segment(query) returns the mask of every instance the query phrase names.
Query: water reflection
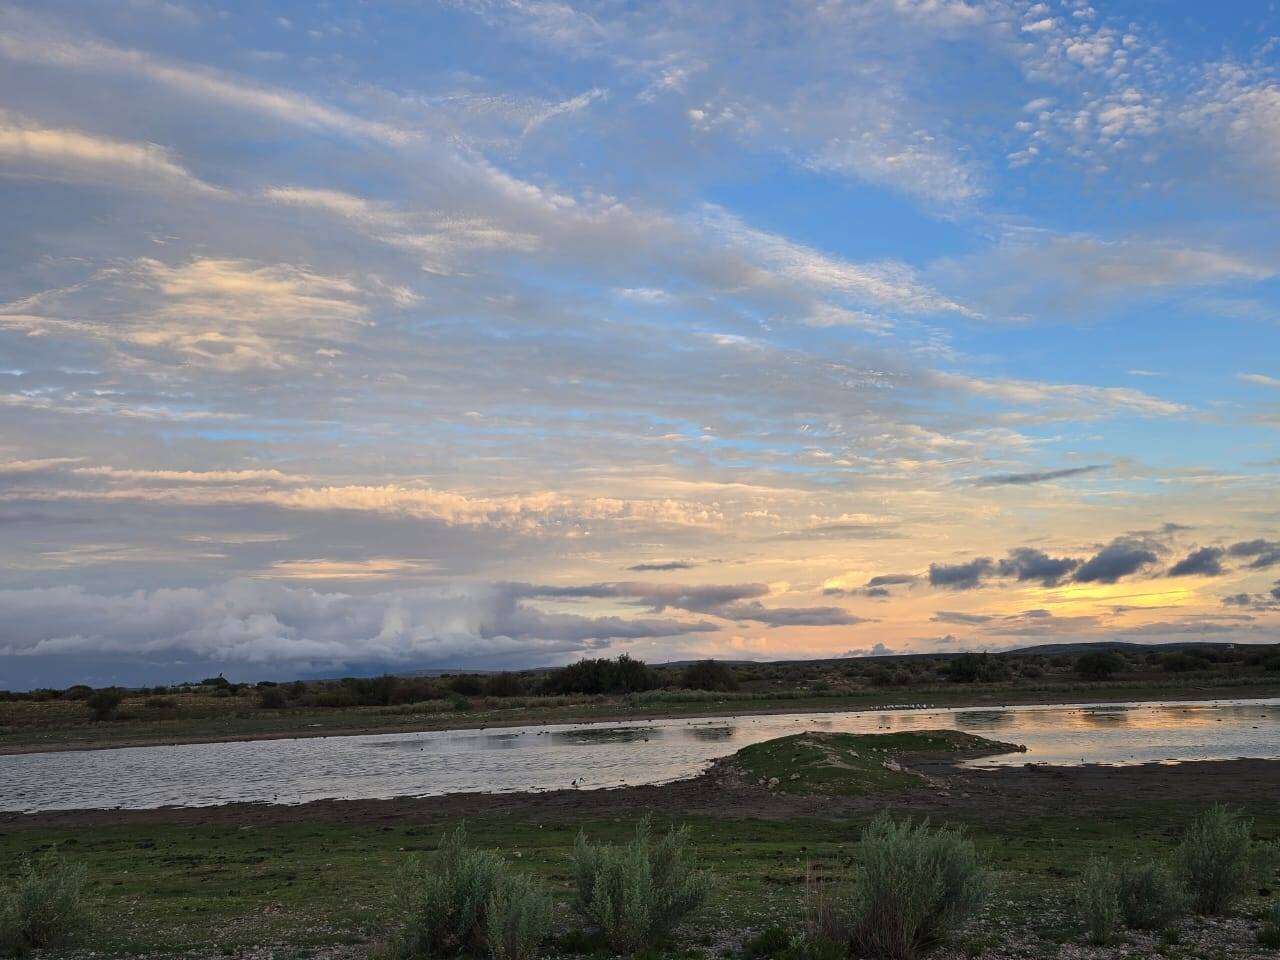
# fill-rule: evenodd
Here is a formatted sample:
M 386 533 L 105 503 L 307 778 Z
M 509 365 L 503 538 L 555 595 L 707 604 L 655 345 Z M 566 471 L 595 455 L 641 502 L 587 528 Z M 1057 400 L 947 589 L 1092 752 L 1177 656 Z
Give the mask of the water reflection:
M 614 727 L 612 728 L 589 728 L 564 731 L 549 731 L 550 738 L 558 743 L 574 745 L 589 745 L 601 743 L 629 743 L 644 742 L 665 736 L 666 732 L 660 728 L 648 727 Z
M 712 742 L 732 740 L 736 734 L 736 726 L 725 726 L 707 727 L 690 727 L 683 730 L 684 736 L 695 740 Z
M 206 805 L 238 801 L 297 803 L 330 798 L 379 798 L 475 791 L 497 792 L 609 787 L 624 784 L 658 783 L 695 775 L 711 761 L 755 742 L 810 729 L 862 732 L 957 728 L 1027 745 L 1029 751 L 973 761 L 978 767 L 1028 763 L 1130 763 L 1242 757 L 1280 758 L 1280 700 L 1244 702 L 901 710 L 591 724 L 188 745 L 0 757 L 0 810 Z
M 957 712 L 955 716 L 955 727 L 962 730 L 979 729 L 991 730 L 1010 727 L 1014 723 L 1012 711 L 1006 710 L 987 710 L 977 711 L 970 710 Z
M 1087 724 L 1099 726 L 1113 726 L 1129 722 L 1129 715 L 1127 709 L 1122 707 L 1117 708 L 1107 707 L 1108 708 L 1088 709 L 1080 712 L 1081 719 Z

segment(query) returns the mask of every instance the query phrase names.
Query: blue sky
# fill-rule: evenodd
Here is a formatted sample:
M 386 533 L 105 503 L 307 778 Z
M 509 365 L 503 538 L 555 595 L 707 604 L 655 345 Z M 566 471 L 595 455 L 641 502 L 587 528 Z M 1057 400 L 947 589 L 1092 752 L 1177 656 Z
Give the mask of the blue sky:
M 1277 430 L 1280 425 L 1280 10 L 1271 2 L 1233 4 L 1228 17 L 1197 4 L 922 0 L 700 3 L 467 0 L 433 3 L 235 4 L 137 0 L 0 5 L 0 531 L 0 686 L 177 679 L 218 669 L 246 677 L 442 666 L 527 666 L 623 649 L 652 660 L 702 655 L 764 658 L 1009 647 L 1066 639 L 1273 641 L 1280 607 Z

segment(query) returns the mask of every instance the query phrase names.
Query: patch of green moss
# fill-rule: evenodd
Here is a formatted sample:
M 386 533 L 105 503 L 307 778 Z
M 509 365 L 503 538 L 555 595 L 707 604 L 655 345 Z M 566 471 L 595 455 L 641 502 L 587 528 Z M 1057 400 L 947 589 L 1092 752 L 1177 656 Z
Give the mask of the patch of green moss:
M 909 767 L 913 759 L 980 756 L 1006 752 L 1014 747 L 955 730 L 927 730 L 879 734 L 805 732 L 752 745 L 738 752 L 730 761 L 747 779 L 765 783 L 778 791 L 792 794 L 855 795 L 897 791 L 924 784 L 924 776 Z

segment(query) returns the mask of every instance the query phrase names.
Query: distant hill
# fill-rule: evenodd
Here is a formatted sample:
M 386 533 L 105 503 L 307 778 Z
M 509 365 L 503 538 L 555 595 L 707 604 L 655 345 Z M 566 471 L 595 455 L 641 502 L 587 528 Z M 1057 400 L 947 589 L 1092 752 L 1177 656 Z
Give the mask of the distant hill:
M 1161 643 L 1139 643 L 1115 641 L 1061 643 L 1017 648 L 1003 652 L 1011 654 L 1031 654 L 1052 655 L 1075 654 L 1091 651 L 1141 652 L 1172 651 L 1191 649 L 1218 648 L 1227 649 L 1254 646 L 1270 646 L 1270 644 L 1242 644 L 1212 641 L 1181 641 Z

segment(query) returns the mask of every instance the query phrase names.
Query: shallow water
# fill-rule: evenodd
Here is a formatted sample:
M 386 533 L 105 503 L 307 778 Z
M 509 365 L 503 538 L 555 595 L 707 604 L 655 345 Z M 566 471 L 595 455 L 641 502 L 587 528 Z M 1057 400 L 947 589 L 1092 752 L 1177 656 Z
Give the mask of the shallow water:
M 243 801 L 299 803 L 323 799 L 360 799 L 439 795 L 457 792 L 503 792 L 660 783 L 696 775 L 711 761 L 756 742 L 806 730 L 868 732 L 952 728 L 1027 746 L 1029 751 L 976 761 L 974 765 L 1107 763 L 1117 764 L 1241 758 L 1280 759 L 1280 699 L 1194 703 L 1102 704 L 906 710 L 752 716 L 447 731 L 147 747 L 0 756 L 0 810 L 200 806 Z

